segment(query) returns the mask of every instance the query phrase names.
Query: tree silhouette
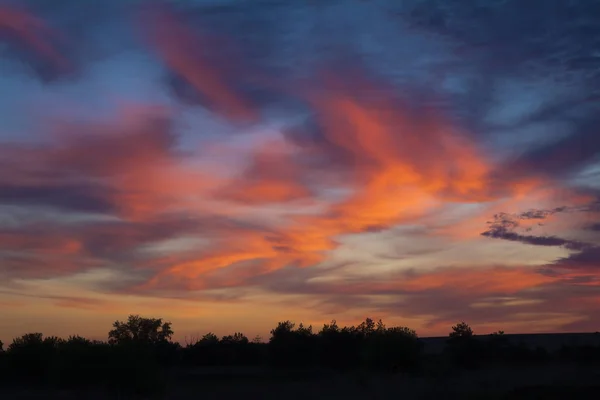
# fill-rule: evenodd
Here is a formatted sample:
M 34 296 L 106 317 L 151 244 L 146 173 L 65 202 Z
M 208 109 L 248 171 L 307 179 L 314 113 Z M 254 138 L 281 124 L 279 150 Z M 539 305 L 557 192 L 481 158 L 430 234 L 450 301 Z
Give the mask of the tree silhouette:
M 447 350 L 454 361 L 457 364 L 467 368 L 476 368 L 484 356 L 484 350 L 480 344 L 475 338 L 473 331 L 469 325 L 463 321 L 453 326 L 449 336 Z
M 90 346 L 92 343 L 92 341 L 78 335 L 72 335 L 70 336 L 69 336 L 66 342 L 67 345 L 72 346 Z
M 357 327 L 357 331 L 361 333 L 362 335 L 367 336 L 371 335 L 375 332 L 376 328 L 376 324 L 371 318 L 367 318 Z M 382 321 L 380 320 L 379 319 L 380 326 L 377 327 L 381 329 L 381 325 L 383 325 Z M 383 326 L 383 329 L 385 329 L 385 326 Z
M 278 323 L 277 327 L 270 331 L 271 335 L 270 342 L 286 338 L 292 335 L 295 324 L 288 320 L 286 321 Z
M 269 348 L 272 361 L 278 365 L 285 365 L 304 366 L 309 365 L 315 361 L 315 356 L 317 345 L 317 337 L 312 330 L 312 326 L 305 327 L 302 323 L 294 330 L 295 324 L 289 321 L 279 322 L 276 328 L 271 331 L 271 337 L 269 341 Z
M 474 334 L 471 328 L 468 324 L 463 321 L 453 326 L 452 327 L 452 331 L 449 335 L 450 338 L 463 338 L 467 339 L 471 338 L 475 335 Z
M 249 341 L 247 337 L 243 334 L 239 332 L 237 332 L 232 335 L 223 336 L 222 340 L 221 338 L 221 343 L 225 345 L 245 345 L 249 343 Z
M 37 332 L 35 333 L 29 333 L 17 338 L 14 338 L 12 343 L 9 345 L 8 350 L 12 352 L 17 351 L 23 349 L 30 348 L 34 346 L 41 346 L 43 343 L 43 334 Z
M 17 374 L 17 379 L 21 378 L 36 384 L 42 383 L 50 379 L 50 375 L 54 372 L 52 366 L 56 359 L 58 347 L 63 341 L 56 337 L 50 337 L 44 338 L 42 333 L 36 333 L 25 334 L 18 338 L 14 338 L 12 343 L 8 346 L 8 351 L 11 361 L 11 368 L 13 373 Z
M 257 344 L 261 344 L 263 341 L 262 337 L 259 335 L 257 335 L 252 339 L 252 343 Z
M 5 384 L 67 388 L 99 386 L 134 398 L 137 394 L 159 394 L 170 379 L 176 379 L 185 366 L 248 365 L 260 366 L 270 363 L 276 367 L 307 368 L 317 366 L 340 370 L 392 372 L 401 370 L 412 373 L 448 361 L 451 368 L 461 367 L 472 368 L 492 364 L 520 365 L 524 363 L 545 363 L 552 360 L 590 364 L 600 362 L 600 345 L 564 346 L 559 352 L 551 353 L 541 348 L 531 348 L 523 343 L 512 345 L 502 330 L 477 339 L 468 324 L 461 322 L 453 326 L 443 353 L 438 355 L 423 354 L 421 341 L 414 330 L 402 326 L 388 327 L 380 320 L 366 319 L 356 326 L 340 327 L 334 319 L 317 333 L 309 326 L 288 321 L 279 322 L 272 331 L 268 343 L 262 343 L 259 337 L 251 342 L 241 331 L 219 338 L 211 331 L 183 348 L 170 340 L 173 333 L 170 323 L 157 319 L 130 315 L 126 322 L 116 321 L 108 336 L 109 342 L 92 341 L 77 335 L 68 336 L 67 340 L 52 336 L 45 337 L 40 333 L 29 333 L 15 338 L 5 351 L 0 352 L 0 383 Z
M 163 322 L 162 318 L 144 318 L 137 315 L 129 315 L 127 322 L 117 321 L 113 322 L 113 329 L 108 334 L 109 344 L 122 344 L 130 342 L 135 342 L 147 344 L 156 344 L 160 342 L 165 342 L 170 340 L 173 334 L 170 322 Z
M 203 336 L 199 342 L 204 345 L 215 345 L 219 343 L 219 339 L 214 333 L 210 332 Z
M 421 352 L 421 344 L 415 331 L 405 327 L 393 327 L 387 328 L 383 322 L 379 320 L 376 325 L 375 329 L 366 337 L 365 342 L 366 347 L 365 356 L 367 364 L 374 368 L 381 368 L 387 370 L 398 370 L 399 368 L 406 369 L 415 367 Z
M 194 340 L 187 344 L 183 353 L 183 362 L 188 365 L 218 365 L 220 357 L 219 346 L 220 342 L 218 337 L 214 333 L 210 332 L 198 339 Z
M 360 361 L 361 351 L 360 347 L 361 343 L 361 337 L 358 333 L 355 327 L 346 327 L 340 328 L 335 320 L 331 320 L 330 324 L 324 324 L 321 330 L 318 334 L 319 344 L 319 360 L 322 365 L 339 369 L 345 369 L 355 367 Z

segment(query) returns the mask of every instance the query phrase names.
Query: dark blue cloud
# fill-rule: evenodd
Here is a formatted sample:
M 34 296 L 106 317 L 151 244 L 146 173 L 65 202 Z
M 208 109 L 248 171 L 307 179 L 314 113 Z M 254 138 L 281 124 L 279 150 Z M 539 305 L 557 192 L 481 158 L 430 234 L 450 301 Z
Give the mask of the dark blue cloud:
M 566 257 L 558 259 L 551 267 L 569 269 L 575 271 L 579 270 L 583 272 L 588 271 L 597 271 L 600 267 L 600 246 L 590 246 L 579 252 L 573 253 Z
M 9 183 L 4 184 L 0 181 L 0 204 L 16 205 L 23 206 L 47 206 L 69 211 L 95 212 L 108 213 L 115 211 L 114 206 L 108 199 L 107 193 L 112 189 L 101 185 L 64 183 L 46 187 L 36 186 L 34 187 L 21 184 L 17 182 Z
M 600 153 L 600 137 L 599 133 L 600 117 L 591 115 L 576 122 L 576 127 L 571 134 L 555 142 L 540 146 L 523 154 L 506 166 L 508 173 L 514 176 L 528 174 L 546 176 L 553 178 L 563 178 L 572 176 L 572 174 L 597 161 L 597 157 Z
M 562 247 L 572 251 L 581 252 L 575 254 L 580 254 L 585 253 L 596 247 L 596 245 L 578 240 L 567 239 L 556 236 L 543 236 L 519 233 L 520 222 L 526 220 L 537 220 L 539 225 L 547 218 L 552 215 L 561 213 L 586 212 L 593 211 L 594 204 L 582 207 L 569 207 L 563 206 L 551 209 L 535 209 L 516 214 L 501 213 L 494 215 L 493 220 L 488 222 L 488 229 L 481 233 L 482 236 L 495 239 L 500 239 L 532 245 L 539 246 Z M 531 228 L 524 230 L 530 232 Z

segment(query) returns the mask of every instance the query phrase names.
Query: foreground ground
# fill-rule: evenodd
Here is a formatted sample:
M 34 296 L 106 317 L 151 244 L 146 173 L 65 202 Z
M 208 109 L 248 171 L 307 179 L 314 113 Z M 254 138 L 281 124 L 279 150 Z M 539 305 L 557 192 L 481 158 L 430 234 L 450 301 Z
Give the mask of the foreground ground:
M 600 367 L 588 367 L 556 364 L 532 367 L 491 368 L 475 371 L 449 371 L 441 369 L 416 376 L 397 374 L 370 374 L 358 371 L 344 374 L 319 371 L 276 371 L 257 368 L 209 368 L 179 371 L 170 380 L 164 393 L 146 397 L 89 390 L 83 391 L 45 391 L 29 389 L 15 390 L 3 390 L 0 394 L 1 399 L 110 399 L 114 398 L 201 399 L 319 399 L 341 398 L 346 399 L 386 399 L 391 398 L 414 399 L 450 399 L 454 398 L 469 399 L 596 399 L 600 398 Z

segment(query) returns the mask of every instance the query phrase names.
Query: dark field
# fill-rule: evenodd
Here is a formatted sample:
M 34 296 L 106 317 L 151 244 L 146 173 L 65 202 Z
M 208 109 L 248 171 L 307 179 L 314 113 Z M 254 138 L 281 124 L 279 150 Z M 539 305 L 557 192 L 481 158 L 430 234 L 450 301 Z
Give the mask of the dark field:
M 5 390 L 0 393 L 2 399 L 160 399 L 326 399 L 338 398 L 351 399 L 387 399 L 391 398 L 416 399 L 594 399 L 600 398 L 600 367 L 553 364 L 536 366 L 507 368 L 486 368 L 474 371 L 453 371 L 431 366 L 431 370 L 418 374 L 373 373 L 358 371 L 340 373 L 314 369 L 310 370 L 284 371 L 257 367 L 201 368 L 173 370 L 166 379 L 164 392 L 137 396 L 110 391 L 90 390 L 35 390 L 31 389 Z

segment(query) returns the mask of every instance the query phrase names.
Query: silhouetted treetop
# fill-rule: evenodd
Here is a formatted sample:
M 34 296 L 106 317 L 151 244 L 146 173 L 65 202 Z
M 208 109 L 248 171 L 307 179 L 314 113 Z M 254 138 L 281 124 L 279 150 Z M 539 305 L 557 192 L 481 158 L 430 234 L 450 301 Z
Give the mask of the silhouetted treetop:
M 474 336 L 474 334 L 471 328 L 468 324 L 464 322 L 461 322 L 456 325 L 452 326 L 452 332 L 450 332 L 449 337 L 452 338 L 470 338 Z
M 366 318 L 357 328 L 357 330 L 361 333 L 365 335 L 369 335 L 375 332 L 376 328 L 376 325 L 374 321 L 370 318 Z M 379 322 L 382 324 L 381 319 Z
M 252 339 L 252 343 L 257 344 L 261 344 L 262 342 L 262 337 L 259 335 L 257 335 Z
M 270 340 L 271 342 L 281 337 L 288 336 L 293 332 L 295 325 L 294 323 L 288 320 L 288 321 L 279 322 L 276 328 L 272 329 L 270 333 L 271 333 L 271 337 Z
M 214 333 L 210 332 L 206 334 L 200 339 L 199 344 L 205 345 L 209 345 L 216 344 L 219 342 L 219 339 Z
M 109 331 L 108 337 L 111 344 L 120 344 L 130 342 L 135 342 L 153 344 L 170 340 L 173 334 L 170 322 L 165 322 L 160 318 L 144 318 L 137 315 L 129 315 L 127 322 L 117 321 L 113 323 L 113 330 Z
M 66 341 L 66 344 L 76 346 L 88 346 L 92 344 L 92 341 L 78 335 L 70 335 Z
M 11 351 L 15 351 L 20 348 L 24 348 L 34 346 L 39 346 L 43 345 L 44 340 L 43 339 L 43 334 L 38 332 L 34 332 L 36 333 L 31 333 L 25 334 L 18 338 L 14 338 L 12 343 L 9 345 L 8 350 Z
M 319 335 L 323 335 L 332 334 L 338 333 L 340 330 L 336 320 L 332 320 L 330 324 L 324 324 L 323 327 L 319 333 Z
M 43 385 L 58 386 L 103 385 L 118 389 L 117 394 L 130 389 L 138 393 L 156 394 L 157 387 L 168 382 L 163 380 L 180 373 L 187 374 L 185 368 L 224 366 L 251 366 L 292 368 L 293 373 L 302 372 L 298 368 L 322 368 L 340 371 L 366 371 L 418 373 L 432 367 L 435 374 L 439 364 L 450 362 L 447 366 L 473 369 L 489 365 L 558 362 L 600 363 L 600 348 L 598 344 L 563 346 L 558 352 L 550 353 L 540 347 L 532 348 L 523 343 L 511 344 L 511 336 L 499 331 L 484 337 L 476 337 L 467 323 L 461 322 L 453 326 L 445 347 L 440 354 L 424 353 L 426 340 L 420 340 L 415 331 L 404 326 L 386 326 L 383 321 L 367 318 L 358 325 L 340 327 L 334 319 L 317 333 L 312 326 L 285 321 L 281 322 L 273 329 L 268 344 L 257 338 L 251 342 L 243 333 L 237 332 L 220 338 L 210 332 L 201 337 L 196 337 L 184 347 L 170 341 L 173 332 L 170 323 L 159 319 L 130 315 L 126 321 L 116 321 L 109 333 L 109 342 L 91 341 L 78 335 L 71 335 L 66 340 L 53 336 L 45 337 L 40 333 L 29 333 L 15 338 L 6 351 L 0 353 L 0 384 Z
M 237 332 L 232 335 L 228 335 L 224 336 L 221 340 L 221 343 L 226 344 L 248 344 L 249 342 L 248 338 L 243 334 L 239 332 Z

